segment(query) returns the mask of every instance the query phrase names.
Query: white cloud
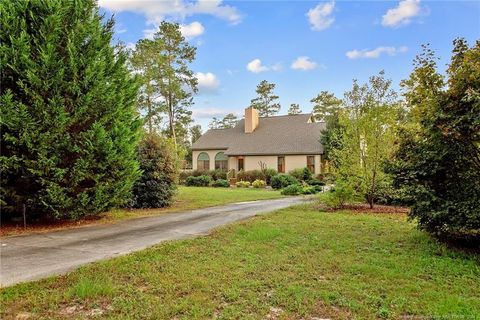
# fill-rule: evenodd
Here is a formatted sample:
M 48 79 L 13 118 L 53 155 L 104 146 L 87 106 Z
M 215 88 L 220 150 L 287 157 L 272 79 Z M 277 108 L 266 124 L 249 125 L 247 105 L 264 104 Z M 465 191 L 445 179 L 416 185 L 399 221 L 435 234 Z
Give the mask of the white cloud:
M 209 118 L 216 117 L 222 117 L 226 114 L 225 110 L 220 109 L 216 108 L 193 108 L 192 110 L 192 114 L 195 119 Z
M 210 72 L 204 73 L 200 72 L 196 72 L 195 76 L 198 80 L 198 88 L 200 92 L 201 93 L 210 92 L 214 92 L 219 88 L 220 84 L 220 82 L 216 76 L 216 75 Z
M 291 68 L 297 70 L 303 70 L 305 71 L 314 69 L 318 66 L 316 62 L 311 61 L 309 57 L 305 56 L 300 56 L 291 64 Z
M 203 26 L 200 22 L 195 21 L 189 24 L 184 24 L 180 25 L 180 30 L 182 34 L 185 38 L 190 39 L 197 37 L 203 34 L 205 30 Z
M 386 14 L 382 18 L 382 25 L 389 27 L 397 27 L 403 25 L 409 24 L 412 18 L 421 14 L 420 0 L 403 0 L 399 2 L 397 7 L 388 10 Z
M 271 66 L 267 66 L 263 65 L 261 60 L 257 58 L 249 62 L 246 67 L 248 71 L 252 72 L 253 73 L 259 73 L 267 71 L 278 71 L 282 70 L 282 66 L 279 62 Z
M 159 29 L 155 27 L 154 28 L 146 29 L 143 30 L 144 38 L 149 39 L 153 39 L 155 32 Z
M 335 19 L 332 15 L 335 4 L 334 0 L 329 2 L 319 3 L 317 6 L 309 10 L 306 15 L 311 25 L 311 29 L 316 31 L 320 31 L 328 28 L 334 23 Z
M 222 0 L 198 0 L 194 1 L 180 0 L 160 0 L 156 1 L 152 0 L 137 1 L 127 0 L 99 0 L 98 2 L 100 7 L 110 10 L 114 12 L 129 11 L 141 13 L 146 16 L 149 24 L 157 25 L 167 17 L 180 20 L 196 14 L 206 14 L 215 16 L 222 19 L 226 20 L 232 24 L 237 24 L 242 21 L 242 16 L 236 8 L 229 5 L 222 4 Z
M 398 48 L 392 47 L 387 47 L 381 46 L 371 50 L 366 49 L 360 50 L 356 50 L 358 49 L 352 50 L 347 52 L 346 55 L 349 59 L 368 58 L 378 58 L 384 53 L 390 56 L 393 56 L 399 53 L 403 53 L 408 51 L 408 48 L 404 46 Z

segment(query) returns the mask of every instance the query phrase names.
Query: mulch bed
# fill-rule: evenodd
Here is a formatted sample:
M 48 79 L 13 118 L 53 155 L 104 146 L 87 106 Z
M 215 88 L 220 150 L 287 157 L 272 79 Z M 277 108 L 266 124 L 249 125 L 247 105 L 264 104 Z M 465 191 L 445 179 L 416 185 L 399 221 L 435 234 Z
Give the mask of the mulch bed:
M 342 210 L 348 210 L 360 213 L 364 213 L 393 214 L 408 214 L 410 210 L 408 207 L 395 206 L 383 205 L 374 205 L 374 207 L 370 208 L 369 204 L 363 203 L 356 203 L 352 204 L 348 204 L 344 206 Z

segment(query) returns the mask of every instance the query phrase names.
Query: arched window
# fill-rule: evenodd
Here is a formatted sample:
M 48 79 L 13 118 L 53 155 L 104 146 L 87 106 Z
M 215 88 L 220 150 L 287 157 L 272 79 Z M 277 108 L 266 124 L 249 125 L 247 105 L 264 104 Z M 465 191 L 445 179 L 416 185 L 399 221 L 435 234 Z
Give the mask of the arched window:
M 215 159 L 215 169 L 217 170 L 221 170 L 225 171 L 228 170 L 228 156 L 227 156 L 222 152 L 220 152 L 216 154 Z
M 206 152 L 202 152 L 198 155 L 197 162 L 197 170 L 208 170 L 210 169 L 209 160 L 209 156 Z

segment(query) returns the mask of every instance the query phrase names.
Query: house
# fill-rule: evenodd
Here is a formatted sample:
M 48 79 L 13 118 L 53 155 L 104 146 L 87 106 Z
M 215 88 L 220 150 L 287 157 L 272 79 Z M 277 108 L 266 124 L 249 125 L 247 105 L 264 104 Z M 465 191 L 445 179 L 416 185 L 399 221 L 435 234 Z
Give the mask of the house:
M 315 174 L 323 173 L 323 147 L 320 142 L 320 133 L 325 127 L 325 122 L 314 122 L 314 118 L 309 114 L 290 115 L 267 117 L 259 117 L 258 111 L 250 107 L 245 110 L 245 118 L 237 122 L 235 128 L 209 130 L 198 139 L 192 146 L 192 159 L 193 169 L 202 170 L 212 170 L 216 169 L 227 170 L 233 169 L 236 171 L 261 169 L 261 165 L 274 169 L 281 173 L 288 172 L 294 169 L 307 167 Z

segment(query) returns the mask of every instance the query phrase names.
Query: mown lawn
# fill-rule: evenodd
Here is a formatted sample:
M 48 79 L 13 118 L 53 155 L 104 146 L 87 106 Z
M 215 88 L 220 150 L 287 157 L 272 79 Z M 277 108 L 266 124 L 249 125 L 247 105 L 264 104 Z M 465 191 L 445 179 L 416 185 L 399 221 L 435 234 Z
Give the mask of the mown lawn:
M 219 229 L 209 236 L 193 239 L 164 243 L 137 253 L 84 267 L 68 275 L 4 289 L 1 293 L 1 319 L 9 319 L 23 313 L 33 319 L 80 318 L 96 315 L 100 318 L 159 319 L 309 319 L 320 318 L 343 319 L 419 319 L 412 316 L 448 319 L 475 319 L 480 316 L 480 256 L 457 252 L 437 243 L 424 233 L 419 231 L 400 214 L 363 214 L 347 212 L 324 213 L 316 211 L 312 205 L 302 205 L 255 218 Z
M 179 186 L 174 204 L 170 207 L 166 208 L 142 210 L 116 210 L 106 213 L 103 219 L 110 220 L 116 220 L 126 218 L 158 214 L 162 213 L 183 211 L 228 204 L 238 202 L 272 199 L 283 197 L 279 191 L 275 190 L 248 188 L 224 188 L 202 187 L 193 187 Z

